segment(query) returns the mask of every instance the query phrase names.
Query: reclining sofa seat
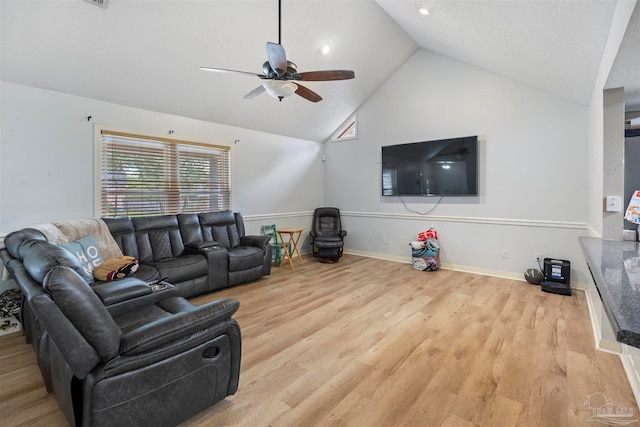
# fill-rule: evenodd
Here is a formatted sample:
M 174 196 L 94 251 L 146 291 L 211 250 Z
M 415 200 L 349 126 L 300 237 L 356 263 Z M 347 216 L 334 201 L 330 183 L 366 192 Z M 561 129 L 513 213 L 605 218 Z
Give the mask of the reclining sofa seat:
M 216 242 L 217 246 L 225 249 L 228 257 L 226 286 L 232 286 L 256 280 L 265 275 L 269 275 L 271 271 L 272 255 L 272 249 L 269 243 L 270 236 L 246 235 L 242 213 L 227 211 L 199 213 L 198 216 L 203 240 L 207 242 Z
M 47 328 L 42 324 L 33 307 L 33 302 L 46 293 L 43 289 L 43 283 L 49 271 L 58 266 L 64 266 L 70 268 L 79 275 L 83 275 L 83 268 L 78 259 L 67 250 L 45 240 L 37 239 L 24 240 L 19 243 L 14 235 L 8 237 L 8 246 L 15 250 L 15 245 L 18 244 L 18 251 L 22 251 L 23 259 L 11 258 L 7 264 L 7 268 L 12 272 L 23 293 L 22 316 L 27 343 L 31 343 L 36 353 L 38 362 L 47 391 L 52 392 L 52 369 Z M 161 300 L 178 295 L 177 287 L 171 286 L 161 292 L 153 292 L 146 282 L 131 277 L 109 282 L 95 281 L 90 288 L 112 316 L 117 316 L 135 309 L 141 306 L 153 304 Z M 32 236 L 37 236 L 37 229 Z
M 58 265 L 51 269 L 44 278 L 44 292 L 32 297 L 31 303 L 36 314 L 48 333 L 43 336 L 50 355 L 53 392 L 71 426 L 102 426 L 125 425 L 148 426 L 173 426 L 187 419 L 237 390 L 240 364 L 240 329 L 231 317 L 240 304 L 234 299 L 222 299 L 197 307 L 180 297 L 173 297 L 142 307 L 117 317 L 112 316 L 81 276 L 73 268 Z M 26 259 L 27 269 L 31 261 Z
M 237 390 L 240 365 L 240 329 L 231 317 L 238 307 L 237 301 L 230 299 L 219 300 L 197 307 L 180 297 L 175 297 L 177 289 L 170 285 L 168 290 L 154 292 L 143 282 L 147 295 L 106 306 L 96 290 L 86 283 L 80 262 L 65 249 L 39 238 L 37 232 L 27 234 L 35 239 L 22 240 L 16 250 L 23 250 L 24 260 L 11 259 L 12 272 L 23 288 L 26 304 L 37 328 L 32 332 L 40 368 L 48 391 L 53 393 L 70 424 L 87 426 L 136 425 L 176 425 Z M 9 239 L 10 246 L 17 244 L 15 239 Z
M 195 296 L 211 290 L 208 284 L 207 275 L 208 271 L 207 260 L 203 255 L 186 253 L 177 216 L 173 215 L 161 215 L 157 216 L 129 217 L 103 218 L 116 242 L 124 254 L 138 259 L 143 270 L 133 275 L 137 277 L 141 275 L 148 276 L 155 270 L 159 279 L 164 279 L 177 286 L 182 296 L 187 297 Z

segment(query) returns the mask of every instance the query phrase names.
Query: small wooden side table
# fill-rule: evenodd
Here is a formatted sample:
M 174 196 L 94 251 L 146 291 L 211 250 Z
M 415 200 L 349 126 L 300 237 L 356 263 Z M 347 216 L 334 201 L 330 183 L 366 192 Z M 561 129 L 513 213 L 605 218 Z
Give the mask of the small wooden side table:
M 283 255 L 278 267 L 282 267 L 283 263 L 288 262 L 293 271 L 294 267 L 292 260 L 292 256 L 297 256 L 301 265 L 304 264 L 298 249 L 298 242 L 304 229 L 305 228 L 298 228 L 290 227 L 276 230 L 280 238 L 283 245 Z

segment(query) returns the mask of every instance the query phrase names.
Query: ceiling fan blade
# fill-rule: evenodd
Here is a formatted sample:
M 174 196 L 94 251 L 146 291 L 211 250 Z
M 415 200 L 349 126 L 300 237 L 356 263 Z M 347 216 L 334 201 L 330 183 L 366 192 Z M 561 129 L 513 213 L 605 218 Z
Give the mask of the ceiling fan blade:
M 261 85 L 260 85 L 245 95 L 245 96 L 242 98 L 246 100 L 251 99 L 266 91 L 266 89 Z
M 255 77 L 259 77 L 262 75 L 255 73 L 242 71 L 225 69 L 216 68 L 208 67 L 200 67 L 201 70 L 213 72 L 224 73 L 238 74 L 250 76 Z
M 287 62 L 286 55 L 283 45 L 277 44 L 271 42 L 267 42 L 266 45 L 267 56 L 269 64 L 279 77 L 285 74 L 287 69 Z
M 325 70 L 321 71 L 314 71 L 298 73 L 293 76 L 295 80 L 310 81 L 322 81 L 343 80 L 352 79 L 355 77 L 355 73 L 350 70 Z
M 296 84 L 298 87 L 295 93 L 300 96 L 312 102 L 318 102 L 322 100 L 322 97 L 316 93 L 309 89 L 297 83 Z

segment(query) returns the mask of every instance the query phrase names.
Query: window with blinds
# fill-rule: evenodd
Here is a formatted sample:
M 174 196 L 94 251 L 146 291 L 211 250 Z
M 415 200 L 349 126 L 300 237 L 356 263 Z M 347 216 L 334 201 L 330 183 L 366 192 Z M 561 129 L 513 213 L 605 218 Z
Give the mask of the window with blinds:
M 228 147 L 208 145 L 166 138 L 159 138 L 120 133 L 102 130 L 100 136 L 99 209 L 100 215 L 104 217 L 205 212 L 231 209 L 230 160 L 230 151 Z

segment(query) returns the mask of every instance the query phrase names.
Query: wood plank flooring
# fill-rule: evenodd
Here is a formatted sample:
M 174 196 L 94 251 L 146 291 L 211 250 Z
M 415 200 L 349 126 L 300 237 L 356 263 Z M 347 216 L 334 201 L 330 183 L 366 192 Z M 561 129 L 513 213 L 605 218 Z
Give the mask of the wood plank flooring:
M 514 426 L 587 426 L 592 412 L 584 403 L 588 396 L 597 392 L 638 414 L 638 409 L 618 356 L 595 350 L 585 297 L 581 291 L 569 297 L 542 293 L 539 287 L 523 282 L 444 270 L 429 273 L 412 270 L 409 264 L 345 255 L 338 264 L 322 264 L 308 257 L 302 267 L 295 260 L 295 270 L 274 267 L 270 277 L 192 300 L 197 304 L 225 296 L 237 298 L 242 305 L 235 317 L 242 328 L 243 350 L 239 392 L 185 422 L 183 426 Z M 32 349 L 16 334 L 0 338 L 0 426 L 43 425 L 50 427 L 67 425 L 53 397 L 45 393 Z

